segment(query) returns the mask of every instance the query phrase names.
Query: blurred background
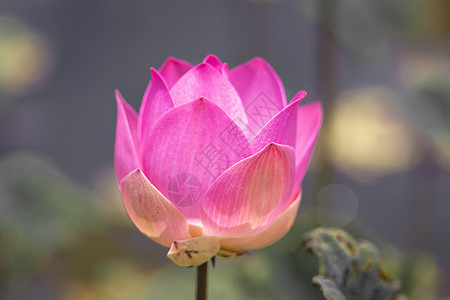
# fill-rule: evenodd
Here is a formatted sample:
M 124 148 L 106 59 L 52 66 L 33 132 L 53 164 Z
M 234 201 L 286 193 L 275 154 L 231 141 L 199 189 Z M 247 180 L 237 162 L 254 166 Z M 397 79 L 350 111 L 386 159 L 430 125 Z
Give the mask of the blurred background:
M 178 267 L 165 258 L 166 249 L 152 242 L 135 229 L 123 209 L 114 176 L 113 157 L 116 112 L 114 90 L 119 89 L 131 105 L 137 109 L 149 79 L 151 66 L 159 67 L 170 54 L 197 64 L 209 53 L 214 53 L 233 67 L 259 55 L 270 62 L 284 82 L 289 100 L 301 88 L 308 92 L 307 101 L 322 99 L 325 117 L 321 135 L 304 186 L 303 201 L 294 227 L 288 235 L 273 246 L 233 260 L 218 259 L 216 267 L 210 271 L 210 299 L 322 299 L 319 290 L 311 284 L 311 278 L 317 271 L 313 258 L 296 250 L 306 230 L 323 225 L 343 228 L 357 237 L 370 239 L 377 244 L 389 275 L 402 280 L 402 291 L 412 299 L 450 299 L 450 17 L 450 2 L 446 0 L 216 0 L 125 1 L 121 0 L 1 0 L 0 5 L 0 299 L 194 299 L 194 269 Z

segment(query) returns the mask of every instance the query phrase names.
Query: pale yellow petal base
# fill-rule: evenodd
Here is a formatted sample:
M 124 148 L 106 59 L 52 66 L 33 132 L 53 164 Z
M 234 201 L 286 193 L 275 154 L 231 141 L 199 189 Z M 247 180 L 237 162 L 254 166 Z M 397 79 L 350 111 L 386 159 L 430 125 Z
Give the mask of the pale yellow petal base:
M 182 266 L 197 266 L 202 264 L 208 261 L 212 258 L 219 252 L 220 248 L 220 239 L 215 237 L 198 237 L 190 239 L 175 241 L 173 242 L 166 256 L 176 264 Z

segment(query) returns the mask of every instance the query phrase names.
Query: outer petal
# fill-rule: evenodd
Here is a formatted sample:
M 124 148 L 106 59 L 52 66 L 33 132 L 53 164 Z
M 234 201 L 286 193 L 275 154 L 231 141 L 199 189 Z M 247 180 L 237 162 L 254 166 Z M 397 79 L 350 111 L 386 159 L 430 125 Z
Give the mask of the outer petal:
M 169 247 L 176 240 L 187 239 L 191 237 L 189 233 L 189 226 L 185 217 L 156 189 L 139 169 L 137 169 L 124 178 L 120 185 L 124 206 L 130 218 L 139 230 L 158 243 L 164 246 Z
M 164 81 L 156 70 L 152 68 L 151 71 L 152 75 L 152 79 L 148 85 L 144 95 L 139 114 L 138 127 L 140 138 L 140 144 L 143 144 L 145 139 L 148 135 L 149 132 L 159 117 L 169 110 L 174 107 L 173 101 L 171 97 L 168 89 Z M 140 151 L 143 149 L 137 149 Z
M 278 216 L 287 203 L 292 187 L 294 172 L 294 151 L 292 147 L 271 143 L 259 152 L 237 163 L 224 172 L 211 186 L 205 196 L 203 203 L 202 221 L 205 235 L 242 237 L 263 229 L 270 225 Z
M 219 106 L 204 98 L 194 101 L 174 108 L 161 117 L 153 128 L 144 146 L 145 155 L 144 160 L 145 173 L 160 191 L 169 198 L 187 218 L 199 218 L 198 202 L 214 179 L 230 166 L 241 159 L 251 154 L 250 144 L 240 129 Z
M 115 144 L 115 151 L 114 156 L 117 181 L 119 182 L 129 173 L 139 167 L 136 150 L 137 138 L 137 115 L 133 108 L 126 102 L 118 91 L 116 91 L 117 115 L 116 135 Z
M 255 58 L 247 62 L 230 70 L 229 75 L 229 79 L 238 92 L 247 113 L 248 119 L 248 126 L 249 132 L 247 135 L 251 140 L 275 114 L 287 105 L 285 91 L 281 80 L 271 66 L 263 58 Z
M 201 97 L 204 97 L 209 99 L 218 105 L 234 120 L 239 124 L 247 124 L 247 118 L 238 94 L 228 79 L 208 63 L 201 63 L 190 70 L 176 83 L 170 91 L 175 104 L 179 105 L 193 101 Z
M 303 179 L 310 161 L 312 154 L 320 129 L 322 122 L 322 106 L 320 102 L 314 102 L 300 106 L 297 118 L 297 137 L 295 149 L 296 153 L 296 174 L 295 185 L 298 186 Z
M 222 246 L 233 248 L 248 249 L 253 249 L 262 248 L 270 245 L 278 240 L 284 236 L 291 228 L 295 220 L 301 200 L 301 192 L 297 191 L 296 195 L 294 195 L 294 201 L 289 204 L 283 211 L 279 217 L 274 221 L 272 225 L 263 231 L 256 234 L 245 237 L 221 241 Z
M 220 239 L 216 237 L 202 236 L 186 240 L 174 241 L 168 253 L 167 252 L 167 257 L 177 264 L 183 266 L 197 266 L 202 264 L 208 261 L 218 253 L 220 249 Z
M 212 54 L 208 54 L 203 61 L 203 63 L 207 63 L 209 64 L 222 74 L 225 78 L 225 80 L 229 81 L 228 73 L 229 73 L 228 65 L 227 63 L 223 63 L 218 57 Z
M 208 54 L 203 61 L 203 63 L 207 63 L 211 65 L 213 67 L 220 72 L 222 72 L 223 64 L 221 60 L 216 56 L 212 54 Z
M 169 57 L 162 65 L 159 70 L 160 73 L 164 78 L 169 89 L 175 85 L 179 78 L 181 78 L 187 71 L 193 67 L 193 65 L 186 61 L 173 57 Z
M 301 98 L 294 98 L 288 106 L 278 113 L 275 117 L 271 119 L 257 135 L 252 143 L 252 148 L 255 153 L 260 150 L 269 143 L 272 142 L 288 145 L 294 148 L 296 141 L 297 121 L 297 117 L 298 105 L 303 98 L 307 93 L 303 93 Z
M 302 100 L 303 99 L 307 96 L 307 92 L 303 90 L 301 90 L 295 94 L 291 101 L 297 100 L 298 99 Z

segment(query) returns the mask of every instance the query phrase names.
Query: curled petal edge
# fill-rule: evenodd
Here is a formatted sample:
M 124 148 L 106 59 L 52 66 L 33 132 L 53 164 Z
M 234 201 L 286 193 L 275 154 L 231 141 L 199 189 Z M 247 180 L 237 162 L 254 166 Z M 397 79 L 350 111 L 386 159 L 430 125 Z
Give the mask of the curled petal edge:
M 156 242 L 164 246 L 169 247 L 175 240 L 179 240 L 191 238 L 190 229 L 189 225 L 186 219 L 176 207 L 158 191 L 156 187 L 147 179 L 140 169 L 136 169 L 123 178 L 120 185 L 123 203 L 130 219 L 140 231 Z

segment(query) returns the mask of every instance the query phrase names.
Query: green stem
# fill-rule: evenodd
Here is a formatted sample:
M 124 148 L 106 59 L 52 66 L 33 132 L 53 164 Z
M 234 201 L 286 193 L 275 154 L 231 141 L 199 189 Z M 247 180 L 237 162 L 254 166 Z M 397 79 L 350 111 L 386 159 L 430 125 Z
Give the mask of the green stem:
M 207 298 L 207 266 L 208 262 L 196 267 L 197 269 L 197 282 L 196 299 L 199 300 L 206 300 Z

